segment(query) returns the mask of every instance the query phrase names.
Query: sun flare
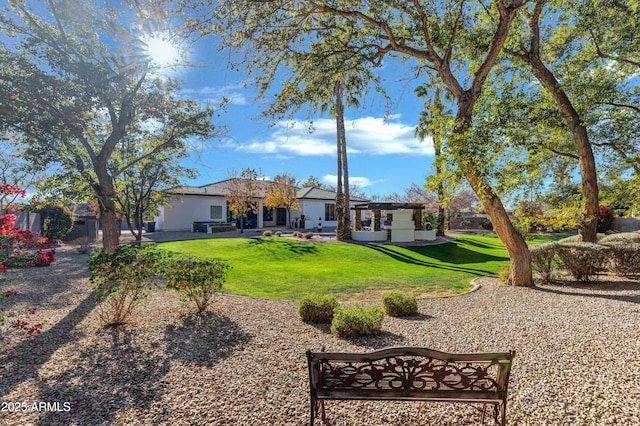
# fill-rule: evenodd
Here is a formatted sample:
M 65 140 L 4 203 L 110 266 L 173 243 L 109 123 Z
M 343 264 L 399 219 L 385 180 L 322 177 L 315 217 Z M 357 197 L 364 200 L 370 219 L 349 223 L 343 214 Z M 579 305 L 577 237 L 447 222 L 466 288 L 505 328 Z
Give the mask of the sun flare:
M 161 35 L 149 36 L 145 41 L 146 49 L 146 54 L 153 63 L 158 66 L 163 67 L 169 66 L 177 64 L 180 58 L 180 51 L 177 45 L 170 39 Z

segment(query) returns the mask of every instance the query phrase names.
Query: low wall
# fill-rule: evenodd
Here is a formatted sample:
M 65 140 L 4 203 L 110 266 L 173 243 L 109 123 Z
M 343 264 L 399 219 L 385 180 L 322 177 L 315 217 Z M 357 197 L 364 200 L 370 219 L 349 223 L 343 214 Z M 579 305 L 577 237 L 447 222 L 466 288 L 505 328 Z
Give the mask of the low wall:
M 640 219 L 636 218 L 618 217 L 614 217 L 611 227 L 612 230 L 619 232 L 632 232 L 640 230 Z
M 387 231 L 351 231 L 353 241 L 368 242 L 372 242 L 387 241 Z
M 16 229 L 25 230 L 29 229 L 30 231 L 41 233 L 41 222 L 39 213 L 25 212 L 15 212 L 4 210 L 0 210 L 0 215 L 11 214 L 16 216 L 15 227 Z
M 436 240 L 436 230 L 432 230 L 426 231 L 427 230 L 422 230 L 420 231 L 414 231 L 415 240 L 433 241 Z

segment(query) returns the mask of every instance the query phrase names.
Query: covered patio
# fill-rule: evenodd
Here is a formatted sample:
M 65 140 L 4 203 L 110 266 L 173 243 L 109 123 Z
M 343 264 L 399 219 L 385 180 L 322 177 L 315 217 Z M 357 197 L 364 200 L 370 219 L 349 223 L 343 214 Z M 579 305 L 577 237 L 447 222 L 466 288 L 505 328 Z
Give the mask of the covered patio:
M 368 242 L 377 242 L 390 241 L 395 243 L 399 242 L 432 241 L 436 239 L 436 230 L 424 230 L 421 225 L 422 217 L 423 204 L 415 203 L 372 202 L 353 205 L 351 209 L 356 211 L 354 225 L 355 230 L 351 232 L 353 241 Z M 364 210 L 373 211 L 372 225 L 370 229 L 363 229 L 361 216 L 359 213 Z M 391 221 L 386 222 L 383 230 L 382 225 L 382 211 L 394 211 L 387 217 L 391 216 Z

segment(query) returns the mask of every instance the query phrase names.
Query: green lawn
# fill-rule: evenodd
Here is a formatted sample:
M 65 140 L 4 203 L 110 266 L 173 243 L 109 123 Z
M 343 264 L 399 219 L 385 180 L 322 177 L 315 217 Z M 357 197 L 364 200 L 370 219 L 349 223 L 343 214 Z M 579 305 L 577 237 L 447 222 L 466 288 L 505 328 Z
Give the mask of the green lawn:
M 470 281 L 475 277 L 496 274 L 500 266 L 508 263 L 507 251 L 497 237 L 490 235 L 457 235 L 457 240 L 446 244 L 414 247 L 401 247 L 389 245 L 363 245 L 343 243 L 318 243 L 294 240 L 289 238 L 222 238 L 171 242 L 159 244 L 161 248 L 176 252 L 225 260 L 233 267 L 223 287 L 223 292 L 238 295 L 275 299 L 297 299 L 306 294 L 314 292 L 326 294 L 331 293 L 343 298 L 352 298 L 392 289 L 402 289 L 419 293 L 442 294 L 461 293 L 471 288 Z

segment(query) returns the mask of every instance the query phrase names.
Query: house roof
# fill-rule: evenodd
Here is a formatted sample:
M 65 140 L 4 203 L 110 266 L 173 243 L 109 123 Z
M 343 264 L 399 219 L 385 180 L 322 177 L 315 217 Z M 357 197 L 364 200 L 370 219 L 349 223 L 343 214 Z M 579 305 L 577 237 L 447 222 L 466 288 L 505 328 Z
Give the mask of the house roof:
M 213 196 L 224 197 L 228 192 L 231 179 L 227 179 L 222 181 L 196 187 L 190 186 L 186 186 L 178 187 L 168 191 L 170 194 L 181 195 L 206 196 Z M 300 200 L 335 200 L 336 196 L 336 192 L 319 188 L 311 187 L 297 188 L 297 198 Z M 272 183 L 271 181 L 257 181 L 261 184 L 258 193 L 258 198 L 263 198 L 266 194 L 268 189 L 268 185 Z M 357 197 L 351 197 L 351 201 L 360 202 L 365 202 L 369 200 Z
M 357 204 L 351 209 L 356 210 L 383 210 L 387 211 L 405 209 L 424 209 L 424 203 L 408 203 L 386 202 L 374 202 L 372 203 L 368 202 L 361 204 Z

